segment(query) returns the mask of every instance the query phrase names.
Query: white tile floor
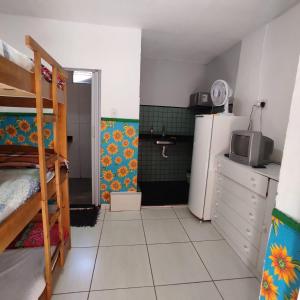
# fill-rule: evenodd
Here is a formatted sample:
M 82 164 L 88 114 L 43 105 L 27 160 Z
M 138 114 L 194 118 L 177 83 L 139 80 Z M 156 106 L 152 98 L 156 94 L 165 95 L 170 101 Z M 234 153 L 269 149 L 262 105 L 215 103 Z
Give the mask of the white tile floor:
M 223 239 L 210 223 L 201 223 L 189 213 L 187 208 L 182 206 L 170 208 L 144 208 L 141 212 L 102 212 L 97 225 L 93 228 L 72 228 L 72 246 L 63 271 L 56 274 L 53 300 L 59 300 L 166 300 L 170 299 L 201 300 L 258 300 L 259 283 L 231 248 Z

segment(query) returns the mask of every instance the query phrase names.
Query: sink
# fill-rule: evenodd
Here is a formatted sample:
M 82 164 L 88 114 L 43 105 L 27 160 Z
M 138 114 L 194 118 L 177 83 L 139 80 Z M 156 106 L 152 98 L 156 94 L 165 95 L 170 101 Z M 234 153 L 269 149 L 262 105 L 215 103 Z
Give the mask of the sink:
M 164 146 L 171 145 L 175 145 L 176 143 L 176 139 L 175 137 L 171 137 L 169 138 L 165 138 L 159 139 L 155 141 L 155 144 Z

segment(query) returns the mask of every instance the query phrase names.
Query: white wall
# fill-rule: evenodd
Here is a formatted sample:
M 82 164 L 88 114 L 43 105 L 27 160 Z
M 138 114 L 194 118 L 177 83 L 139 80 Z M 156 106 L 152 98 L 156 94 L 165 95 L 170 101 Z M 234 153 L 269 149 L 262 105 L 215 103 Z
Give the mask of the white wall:
M 243 39 L 242 44 L 240 56 L 239 66 L 235 92 L 234 97 L 234 112 L 238 115 L 242 115 L 249 116 L 251 109 L 253 104 L 257 102 L 260 97 L 259 94 L 261 82 L 260 72 L 261 70 L 261 64 L 264 40 L 266 31 L 266 27 L 263 27 Z M 254 129 L 258 129 L 258 119 L 254 116 Z
M 295 79 L 300 48 L 299 27 L 300 29 L 300 3 L 287 12 L 267 25 L 243 39 L 242 44 L 237 84 L 235 98 L 237 101 L 235 107 L 235 113 L 243 115 L 249 115 L 253 103 L 260 99 L 267 99 L 267 105 L 263 112 L 263 120 L 262 129 L 264 134 L 275 140 L 275 146 L 278 150 L 275 156 L 279 159 L 282 153 L 288 121 L 290 107 Z M 255 129 L 259 128 L 259 121 L 257 117 L 255 120 Z
M 139 112 L 140 60 L 141 44 L 141 30 L 139 29 L 102 26 L 82 23 L 77 23 L 11 15 L 0 14 L 0 38 L 6 41 L 16 48 L 31 56 L 31 51 L 27 50 L 24 44 L 24 35 L 30 34 L 55 58 L 65 67 L 76 69 L 84 68 L 89 69 L 101 69 L 101 116 L 106 117 L 139 118 Z
M 300 122 L 300 63 L 299 64 L 298 71 L 291 109 L 286 138 L 282 163 L 276 203 L 277 208 L 291 217 L 300 222 L 300 157 L 300 140 L 299 136 Z
M 202 90 L 204 85 L 205 67 L 201 64 L 186 62 L 167 60 L 161 60 L 146 58 L 142 58 L 141 67 L 141 104 L 148 105 L 174 106 L 177 107 L 187 107 L 189 104 L 189 95 L 195 91 Z
M 241 48 L 241 41 L 235 45 L 219 56 L 206 65 L 206 75 L 205 73 L 206 81 L 206 90 L 210 90 L 212 83 L 218 79 L 222 79 L 228 82 L 231 87 L 235 90 L 238 70 L 240 56 Z

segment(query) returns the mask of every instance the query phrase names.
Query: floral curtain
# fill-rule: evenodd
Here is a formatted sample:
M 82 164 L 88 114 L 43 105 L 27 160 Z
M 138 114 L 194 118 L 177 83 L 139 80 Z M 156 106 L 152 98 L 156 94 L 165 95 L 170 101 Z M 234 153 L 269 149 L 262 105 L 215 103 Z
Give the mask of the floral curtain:
M 272 220 L 271 230 L 265 257 L 264 268 L 261 285 L 260 296 L 260 300 L 297 300 L 300 284 L 300 224 L 296 222 L 278 210 L 274 208 Z

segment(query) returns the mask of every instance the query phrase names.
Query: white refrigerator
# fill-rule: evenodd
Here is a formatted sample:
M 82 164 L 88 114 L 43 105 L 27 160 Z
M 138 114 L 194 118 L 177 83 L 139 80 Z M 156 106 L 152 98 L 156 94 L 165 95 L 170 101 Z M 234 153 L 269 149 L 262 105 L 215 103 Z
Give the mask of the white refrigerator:
M 231 115 L 219 114 L 213 115 L 195 115 L 195 125 L 193 151 L 190 185 L 188 207 L 193 214 L 200 219 L 205 220 L 211 220 L 211 213 L 213 194 L 213 189 L 215 177 L 215 169 L 214 165 L 215 161 L 215 156 L 221 153 L 228 153 L 230 140 L 231 132 L 235 130 L 246 130 L 248 118 L 244 117 Z

